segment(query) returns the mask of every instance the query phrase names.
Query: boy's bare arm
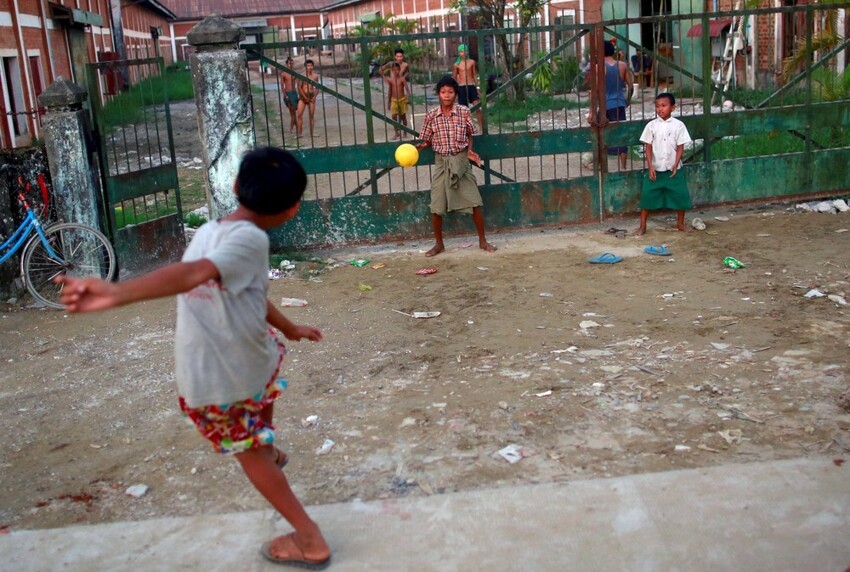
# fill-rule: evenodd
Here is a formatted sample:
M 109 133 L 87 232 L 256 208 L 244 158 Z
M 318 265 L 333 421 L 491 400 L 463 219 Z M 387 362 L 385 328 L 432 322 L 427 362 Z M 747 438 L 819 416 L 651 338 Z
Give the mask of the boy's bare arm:
M 649 173 L 649 178 L 654 181 L 656 178 L 656 173 L 652 163 L 653 157 L 652 148 L 652 144 L 646 143 L 645 146 L 645 152 L 646 160 L 648 165 Z
M 113 283 L 92 278 L 80 279 L 65 275 L 57 278 L 56 282 L 64 285 L 60 300 L 68 312 L 84 312 L 99 311 L 140 301 L 176 295 L 190 290 L 212 279 L 218 279 L 220 275 L 215 265 L 208 258 L 191 262 L 178 262 L 126 282 Z
M 311 326 L 297 325 L 283 315 L 280 311 L 271 301 L 267 300 L 267 322 L 273 327 L 280 331 L 288 340 L 299 341 L 305 338 L 315 342 L 321 341 L 324 337 L 319 329 Z

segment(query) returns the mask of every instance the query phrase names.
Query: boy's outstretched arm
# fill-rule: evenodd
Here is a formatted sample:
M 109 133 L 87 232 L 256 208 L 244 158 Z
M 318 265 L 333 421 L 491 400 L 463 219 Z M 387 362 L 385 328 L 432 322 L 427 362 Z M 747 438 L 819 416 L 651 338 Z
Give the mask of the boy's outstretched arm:
M 60 300 L 68 312 L 87 312 L 103 310 L 140 301 L 175 295 L 189 290 L 212 279 L 221 277 L 215 265 L 208 258 L 191 262 L 178 262 L 125 282 L 108 282 L 93 278 L 81 279 L 68 276 L 57 277 L 56 282 L 63 285 Z
M 299 325 L 295 324 L 283 315 L 271 301 L 267 300 L 267 322 L 272 326 L 280 331 L 288 340 L 297 341 L 304 339 L 308 339 L 315 342 L 322 341 L 323 335 L 319 329 L 311 326 Z

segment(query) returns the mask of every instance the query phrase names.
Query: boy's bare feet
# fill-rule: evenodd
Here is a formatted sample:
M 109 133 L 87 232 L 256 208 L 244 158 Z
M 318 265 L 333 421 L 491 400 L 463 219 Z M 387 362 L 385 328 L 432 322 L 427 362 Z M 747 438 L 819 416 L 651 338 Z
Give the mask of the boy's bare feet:
M 639 227 L 639 228 L 635 230 L 632 234 L 634 236 L 642 236 L 646 233 L 646 228 L 644 227 Z
M 479 248 L 486 251 L 491 253 L 497 251 L 496 247 L 485 241 L 480 241 L 479 244 Z
M 677 224 L 677 229 L 682 232 L 690 233 L 693 229 L 689 226 L 683 223 L 679 224 Z
M 445 250 L 443 243 L 438 243 L 424 254 L 427 257 L 432 257 L 437 255 Z
M 296 566 L 300 563 L 306 564 L 312 569 L 320 569 L 326 567 L 330 562 L 330 550 L 320 533 L 312 535 L 293 532 L 276 538 L 263 546 L 262 551 L 264 556 L 270 560 L 281 564 L 290 563 Z

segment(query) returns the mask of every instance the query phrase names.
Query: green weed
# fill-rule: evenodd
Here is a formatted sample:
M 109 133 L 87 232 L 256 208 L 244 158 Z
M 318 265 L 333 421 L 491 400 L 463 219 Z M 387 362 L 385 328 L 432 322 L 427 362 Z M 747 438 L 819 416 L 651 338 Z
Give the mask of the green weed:
M 184 216 L 184 223 L 191 228 L 197 228 L 208 222 L 206 217 L 193 212 L 190 212 Z

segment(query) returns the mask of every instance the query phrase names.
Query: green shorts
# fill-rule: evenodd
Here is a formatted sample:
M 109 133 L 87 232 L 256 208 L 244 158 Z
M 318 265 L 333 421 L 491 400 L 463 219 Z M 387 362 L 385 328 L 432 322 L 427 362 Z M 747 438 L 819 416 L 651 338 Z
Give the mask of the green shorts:
M 692 203 L 686 180 L 685 174 L 681 169 L 676 172 L 675 177 L 671 177 L 672 171 L 656 171 L 656 181 L 651 181 L 647 170 L 643 178 L 641 195 L 639 205 L 641 209 L 652 210 L 660 210 L 664 209 L 675 210 L 687 210 L 692 208 Z

